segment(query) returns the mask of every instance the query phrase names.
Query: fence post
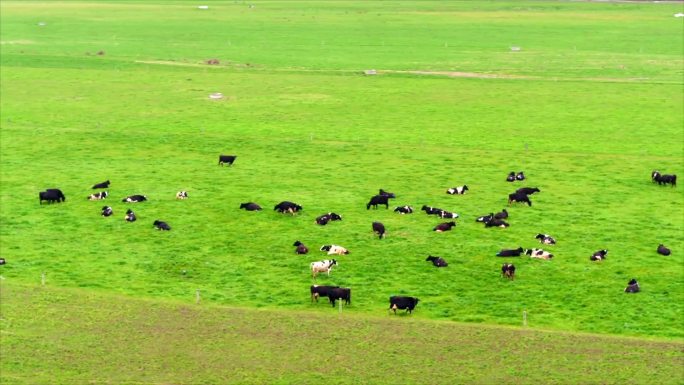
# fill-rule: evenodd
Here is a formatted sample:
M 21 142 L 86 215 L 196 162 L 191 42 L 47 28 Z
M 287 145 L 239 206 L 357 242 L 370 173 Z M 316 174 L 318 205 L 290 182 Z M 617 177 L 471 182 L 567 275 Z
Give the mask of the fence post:
M 198 288 L 196 291 L 196 303 L 199 304 L 201 299 L 200 292 L 200 291 Z
M 525 309 L 523 312 L 523 326 L 526 327 L 527 325 L 527 312 Z
M 46 280 L 46 275 L 44 271 L 41 275 L 41 282 L 42 286 L 45 286 Z

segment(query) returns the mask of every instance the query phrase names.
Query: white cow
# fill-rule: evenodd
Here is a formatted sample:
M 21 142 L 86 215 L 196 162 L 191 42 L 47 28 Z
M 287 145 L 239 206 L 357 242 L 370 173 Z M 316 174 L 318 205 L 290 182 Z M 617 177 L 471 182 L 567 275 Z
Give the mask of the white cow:
M 327 251 L 328 256 L 329 255 L 334 255 L 332 254 L 342 255 L 349 254 L 349 251 L 345 248 L 341 246 L 335 245 L 325 245 L 320 248 L 321 251 Z
M 524 252 L 532 258 L 537 258 L 544 259 L 548 260 L 553 258 L 553 255 L 547 251 L 541 250 L 543 249 L 539 249 L 533 248 L 535 249 L 529 249 Z
M 328 277 L 329 275 L 331 270 L 334 265 L 337 265 L 337 261 L 334 259 L 330 260 L 326 260 L 314 262 L 313 261 L 310 265 L 312 272 L 312 276 L 315 278 L 318 273 L 323 272 L 327 272 Z

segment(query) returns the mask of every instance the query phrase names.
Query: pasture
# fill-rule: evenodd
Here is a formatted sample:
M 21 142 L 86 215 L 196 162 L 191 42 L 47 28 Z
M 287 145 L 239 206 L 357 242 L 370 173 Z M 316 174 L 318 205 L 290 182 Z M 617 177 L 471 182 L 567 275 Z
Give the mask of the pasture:
M 47 286 L 154 302 L 192 303 L 200 289 L 202 305 L 266 309 L 260 314 L 311 314 L 314 320 L 336 311 L 325 303 L 309 303 L 310 262 L 328 258 L 317 249 L 324 244 L 343 245 L 351 254 L 340 257 L 330 276 L 319 275 L 314 283 L 352 287 L 352 304 L 342 310 L 342 316 L 362 321 L 386 316 L 389 295 L 413 295 L 421 300 L 414 313 L 388 322 L 432 325 L 444 321 L 519 326 L 526 311 L 528 328 L 664 339 L 681 343 L 684 294 L 684 199 L 682 187 L 658 186 L 650 181 L 651 170 L 684 176 L 684 42 L 680 3 L 499 2 L 207 1 L 208 9 L 197 9 L 199 2 L 148 2 L 112 1 L 27 2 L 3 1 L 0 5 L 0 231 L 2 289 L 39 286 L 44 272 Z M 510 228 L 484 228 L 475 218 L 507 207 L 507 195 L 520 187 L 539 187 L 532 206 L 508 206 Z M 537 247 L 536 233 L 552 234 L 559 244 L 541 247 L 554 253 L 552 261 L 494 257 L 501 248 Z M 439 234 L 431 229 L 443 220 L 419 211 L 424 204 L 459 213 L 454 230 Z M 389 208 L 366 210 L 366 203 L 381 188 L 395 193 Z M 39 205 L 37 192 L 56 187 L 65 192 L 66 203 Z M 274 213 L 273 206 L 286 199 L 304 206 L 295 216 Z M 92 185 L 110 179 L 105 201 L 87 201 Z M 500 265 L 511 260 L 517 266 L 514 282 L 500 278 Z M 314 218 L 333 210 L 344 218 L 319 227 Z M 630 278 L 637 278 L 643 292 L 629 296 L 622 292 Z M 438 269 L 424 260 L 429 254 L 444 257 L 450 266 Z M 370 230 L 372 221 L 383 222 L 388 232 L 382 241 Z M 217 166 L 219 153 L 238 155 L 233 166 Z M 120 199 L 133 194 L 146 194 L 148 202 L 124 204 Z M 600 249 L 610 250 L 605 262 L 589 262 L 589 255 Z M 505 182 L 509 171 L 525 171 L 526 182 Z M 308 255 L 295 255 L 292 243 L 299 239 L 311 249 Z M 21 315 L 19 306 L 3 307 L 3 320 Z M 237 207 L 252 200 L 265 210 L 249 213 Z M 402 216 L 391 210 L 400 205 L 412 205 L 416 213 Z M 466 195 L 447 195 L 446 189 L 468 184 Z M 156 220 L 166 221 L 173 230 L 161 233 L 151 225 Z M 673 250 L 667 257 L 655 253 L 659 242 Z M 130 207 L 139 219 L 131 224 L 122 219 Z M 114 216 L 100 217 L 102 205 L 112 206 Z M 174 199 L 180 190 L 188 190 L 188 200 Z M 224 99 L 208 98 L 219 91 Z

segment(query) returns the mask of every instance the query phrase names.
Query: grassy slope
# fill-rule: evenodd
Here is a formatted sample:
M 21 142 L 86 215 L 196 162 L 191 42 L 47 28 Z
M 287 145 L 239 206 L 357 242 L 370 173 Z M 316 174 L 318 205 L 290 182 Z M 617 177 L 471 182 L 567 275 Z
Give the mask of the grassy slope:
M 341 316 L 299 311 L 261 311 L 253 309 L 183 304 L 98 294 L 91 291 L 28 286 L 3 283 L 0 290 L 2 317 L 0 324 L 3 384 L 103 384 L 232 383 L 269 384 L 294 383 L 359 384 L 363 383 L 482 384 L 580 383 L 585 384 L 676 384 L 682 382 L 681 369 L 684 359 L 682 343 L 653 340 L 552 332 L 528 329 L 479 326 L 412 319 L 408 317 L 358 317 L 345 311 Z
M 52 285 L 94 288 L 137 296 L 191 298 L 199 287 L 208 302 L 255 307 L 308 309 L 308 263 L 322 255 L 295 256 L 290 245 L 298 238 L 313 248 L 325 243 L 340 243 L 352 250 L 331 277 L 318 280 L 353 287 L 354 303 L 349 313 L 376 314 L 383 311 L 390 294 L 414 294 L 423 300 L 415 317 L 518 325 L 523 309 L 529 312 L 531 326 L 634 335 L 682 337 L 684 198 L 679 189 L 657 188 L 647 179 L 652 169 L 684 175 L 682 140 L 682 67 L 681 20 L 671 18 L 680 5 L 541 3 L 323 3 L 263 2 L 250 11 L 244 4 L 214 2 L 204 14 L 192 4 L 82 3 L 2 2 L 2 114 L 0 187 L 1 255 L 10 261 L 1 273 L 10 280 L 36 283 L 45 270 Z M 368 213 L 363 205 L 380 186 L 398 193 L 397 204 L 431 204 L 461 213 L 459 229 L 447 235 L 429 231 L 438 221 L 420 214 L 402 217 L 384 210 Z M 510 230 L 486 230 L 472 222 L 475 216 L 501 209 L 513 187 L 502 180 L 509 170 L 524 170 L 542 191 L 532 208 L 513 207 Z M 554 262 L 517 260 L 519 280 L 500 282 L 495 252 L 504 247 L 533 246 L 536 232 L 551 233 L 559 239 Z M 540 81 L 436 78 L 402 75 L 363 77 L 352 71 L 366 68 L 452 70 L 540 76 Z M 99 218 L 101 203 L 84 201 L 90 185 L 109 178 L 116 218 Z M 145 193 L 151 201 L 134 207 L 141 220 L 134 225 L 123 223 L 123 195 Z M 35 197 L 42 188 L 60 186 L 69 198 L 66 204 L 38 207 Z M 285 198 L 303 204 L 306 212 L 295 218 L 277 216 L 268 208 Z M 214 56 L 224 61 L 220 68 L 144 64 L 135 61 L 172 61 L 194 65 Z M 313 225 L 313 217 L 333 209 L 346 219 L 323 228 Z M 369 231 L 372 220 L 381 220 L 388 226 L 389 238 L 379 243 Z M 444 256 L 452 266 L 438 272 L 423 261 L 427 254 Z M 232 170 L 214 166 L 219 152 L 240 155 Z M 634 297 L 620 292 L 631 277 L 639 278 L 645 292 Z M 267 211 L 249 214 L 237 210 L 239 203 L 251 200 L 261 203 Z M 590 264 L 587 256 L 601 247 L 611 250 L 607 263 Z M 445 188 L 466 183 L 472 191 L 464 197 L 445 196 Z M 154 233 L 150 223 L 160 217 L 175 227 L 169 234 Z M 662 241 L 676 252 L 666 259 L 653 252 Z M 191 200 L 174 202 L 174 192 L 189 189 Z M 208 102 L 207 94 L 220 90 L 229 100 Z M 508 52 L 513 43 L 524 47 L 520 54 Z M 631 82 L 588 81 L 597 77 Z

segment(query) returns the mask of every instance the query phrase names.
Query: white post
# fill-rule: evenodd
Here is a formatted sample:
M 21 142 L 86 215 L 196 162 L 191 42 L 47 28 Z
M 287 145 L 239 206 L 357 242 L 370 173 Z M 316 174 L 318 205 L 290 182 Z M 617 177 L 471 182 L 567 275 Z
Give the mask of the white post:
M 526 327 L 527 325 L 527 313 L 525 309 L 523 312 L 523 326 Z
M 340 299 L 339 302 L 339 309 L 338 314 L 341 314 L 342 310 L 342 299 Z
M 44 271 L 41 275 L 41 282 L 42 286 L 45 286 L 46 280 L 46 275 Z
M 196 303 L 199 304 L 200 302 L 200 291 L 198 288 L 196 291 Z

